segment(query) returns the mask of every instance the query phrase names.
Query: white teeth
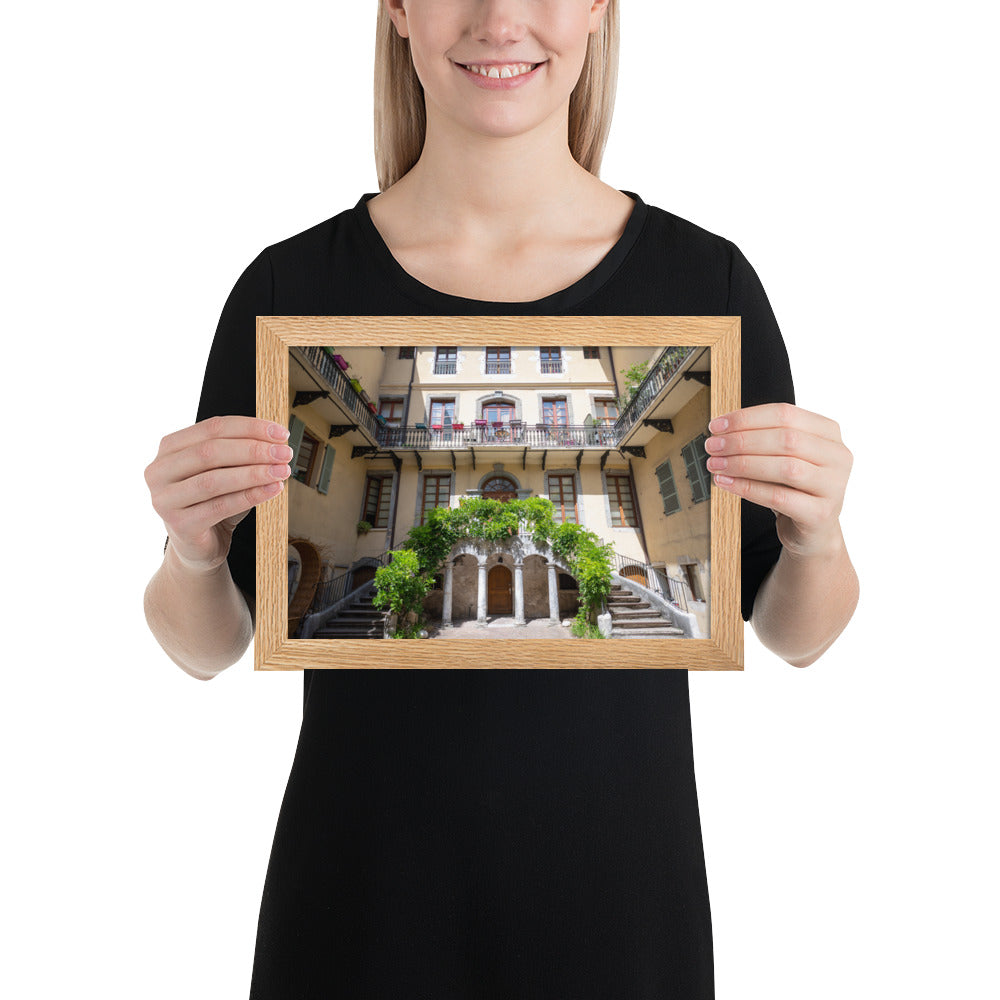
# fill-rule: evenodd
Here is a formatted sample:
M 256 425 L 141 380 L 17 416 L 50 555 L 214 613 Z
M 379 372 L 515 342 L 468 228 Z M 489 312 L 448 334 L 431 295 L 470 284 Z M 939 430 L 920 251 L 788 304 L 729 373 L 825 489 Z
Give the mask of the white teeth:
M 507 78 L 518 76 L 531 71 L 534 65 L 529 63 L 515 64 L 505 65 L 501 67 L 493 66 L 488 66 L 466 65 L 465 68 L 480 75 L 486 76 L 492 78 Z

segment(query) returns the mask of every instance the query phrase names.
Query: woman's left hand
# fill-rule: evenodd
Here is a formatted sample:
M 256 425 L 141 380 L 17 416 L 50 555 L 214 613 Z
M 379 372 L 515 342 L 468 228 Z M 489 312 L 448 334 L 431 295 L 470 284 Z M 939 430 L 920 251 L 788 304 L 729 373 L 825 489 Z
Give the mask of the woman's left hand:
M 839 425 L 830 419 L 784 402 L 746 408 L 716 417 L 708 424 L 713 436 L 706 440 L 707 468 L 713 475 L 713 481 L 721 488 L 774 511 L 777 531 L 782 546 L 793 556 L 827 555 L 844 545 L 838 521 L 854 457 L 842 442 Z

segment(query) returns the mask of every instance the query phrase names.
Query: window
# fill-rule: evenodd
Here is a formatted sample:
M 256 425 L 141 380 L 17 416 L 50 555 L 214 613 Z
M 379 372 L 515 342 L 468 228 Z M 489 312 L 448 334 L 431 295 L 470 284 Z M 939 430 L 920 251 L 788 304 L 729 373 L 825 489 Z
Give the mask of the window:
M 494 402 L 484 403 L 482 411 L 484 419 L 491 424 L 499 422 L 508 423 L 515 417 L 515 407 L 512 403 L 500 401 L 502 402 Z
M 543 398 L 542 404 L 543 418 L 543 423 L 553 426 L 568 426 L 568 411 L 567 402 L 565 397 L 554 397 L 552 398 Z
M 438 375 L 445 374 L 455 374 L 457 370 L 457 347 L 437 347 L 436 352 L 434 370 L 434 374 Z
M 600 359 L 600 347 L 583 347 L 583 353 L 584 359 Z
M 307 431 L 303 429 L 301 438 L 295 458 L 295 463 L 292 470 L 293 477 L 308 486 L 312 484 L 312 476 L 314 471 L 316 458 L 320 448 L 320 442 Z
M 541 373 L 562 373 L 562 364 L 561 347 L 539 347 L 540 355 Z
M 609 503 L 612 525 L 619 527 L 629 526 L 633 527 L 637 526 L 634 500 L 630 477 L 627 473 L 614 474 L 610 472 L 607 476 Z
M 511 352 L 509 347 L 488 347 L 486 350 L 486 374 L 511 374 Z
M 401 360 L 414 358 L 414 346 L 404 347 L 398 347 L 398 358 Z
M 450 474 L 427 474 L 424 479 L 420 523 L 424 524 L 427 513 L 435 507 L 446 507 L 450 506 L 451 480 Z
M 554 506 L 554 519 L 561 523 L 578 523 L 574 475 L 570 474 L 553 474 L 549 476 L 549 498 Z
M 481 497 L 488 499 L 494 499 L 504 501 L 510 499 L 516 499 L 518 494 L 516 482 L 506 476 L 499 475 L 488 478 L 481 486 Z
M 613 398 L 601 398 L 594 401 L 596 414 L 595 418 L 597 423 L 604 425 L 613 424 L 617 419 L 619 415 L 617 400 Z
M 367 477 L 363 518 L 375 528 L 386 528 L 388 524 L 389 505 L 391 494 L 392 476 L 374 476 L 370 475 Z
M 664 514 L 669 515 L 680 510 L 681 506 L 678 496 L 670 462 L 667 460 L 655 469 L 664 508 Z
M 396 398 L 381 398 L 379 404 L 379 414 L 385 418 L 385 426 L 392 427 L 397 427 L 401 426 L 404 400 Z
M 443 427 L 446 416 L 453 424 L 455 413 L 455 398 L 447 399 L 432 399 L 430 406 L 430 423 L 432 427 L 439 425 Z
M 711 477 L 706 466 L 708 456 L 705 450 L 704 445 L 706 438 L 705 434 L 700 434 L 680 450 L 685 463 L 687 476 L 691 485 L 692 499 L 693 503 L 697 503 L 710 499 L 710 483 Z
M 319 492 L 327 494 L 336 450 L 328 445 L 324 445 L 313 435 L 307 431 L 304 423 L 293 414 L 290 416 L 288 445 L 293 449 L 293 456 L 290 463 L 293 478 L 309 487 L 315 485 Z

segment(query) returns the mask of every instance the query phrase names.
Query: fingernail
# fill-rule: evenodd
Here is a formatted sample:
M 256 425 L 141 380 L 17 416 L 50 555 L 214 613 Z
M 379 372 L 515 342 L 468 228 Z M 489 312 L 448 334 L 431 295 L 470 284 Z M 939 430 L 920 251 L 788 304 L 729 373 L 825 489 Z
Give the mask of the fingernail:
M 718 471 L 727 468 L 728 463 L 726 457 L 713 457 L 707 460 L 707 468 L 712 471 Z
M 724 417 L 718 417 L 709 422 L 709 429 L 714 433 L 720 433 L 726 431 L 729 425 L 728 419 Z
M 292 449 L 286 445 L 275 445 L 270 448 L 270 454 L 272 458 L 286 463 L 292 458 Z
M 284 440 L 288 438 L 290 433 L 288 429 L 278 424 L 271 424 L 268 429 L 268 432 L 270 436 L 278 440 Z
M 732 485 L 734 481 L 734 478 L 724 475 L 717 475 L 714 477 L 717 484 L 725 486 Z
M 713 437 L 706 440 L 705 447 L 708 451 L 721 451 L 725 446 L 725 439 L 720 437 L 718 438 Z
M 290 467 L 287 465 L 272 465 L 269 470 L 271 475 L 279 479 L 286 479 L 290 474 Z

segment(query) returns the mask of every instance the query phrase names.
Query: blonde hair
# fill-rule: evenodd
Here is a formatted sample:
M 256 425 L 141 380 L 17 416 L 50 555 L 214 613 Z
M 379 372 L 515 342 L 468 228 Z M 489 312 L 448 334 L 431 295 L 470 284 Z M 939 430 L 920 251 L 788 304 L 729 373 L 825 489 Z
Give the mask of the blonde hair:
M 374 147 L 379 190 L 384 191 L 409 171 L 419 158 L 426 135 L 426 117 L 423 91 L 409 52 L 409 41 L 398 34 L 385 8 L 383 0 L 379 0 L 376 32 L 374 96 Z M 568 144 L 574 160 L 597 177 L 611 126 L 617 80 L 619 45 L 619 21 L 617 0 L 610 0 L 598 30 L 588 37 L 587 49 L 579 80 L 570 97 L 568 123 Z

